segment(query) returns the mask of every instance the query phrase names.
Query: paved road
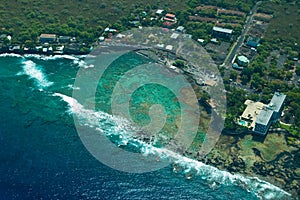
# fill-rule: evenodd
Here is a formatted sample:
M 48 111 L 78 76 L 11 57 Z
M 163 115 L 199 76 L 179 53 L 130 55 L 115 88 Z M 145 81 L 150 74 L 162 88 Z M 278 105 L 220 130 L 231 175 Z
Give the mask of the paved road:
M 250 16 L 248 16 L 246 23 L 244 26 L 245 27 L 242 32 L 240 36 L 236 42 L 234 47 L 233 48 L 233 49 L 227 57 L 223 65 L 227 68 L 230 68 L 232 65 L 233 60 L 236 55 L 237 54 L 240 47 L 242 46 L 246 36 L 250 28 L 251 24 L 253 20 L 253 16 L 257 11 L 258 7 L 261 2 L 262 1 L 260 1 L 255 4 L 250 13 Z

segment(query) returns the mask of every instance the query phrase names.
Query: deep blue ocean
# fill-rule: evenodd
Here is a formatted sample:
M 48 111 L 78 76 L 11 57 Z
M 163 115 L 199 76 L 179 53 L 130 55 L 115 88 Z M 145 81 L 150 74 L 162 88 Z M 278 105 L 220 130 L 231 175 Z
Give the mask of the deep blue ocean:
M 176 158 L 178 163 L 184 169 L 176 173 L 171 165 L 157 171 L 137 174 L 118 171 L 103 164 L 90 154 L 82 143 L 77 133 L 70 110 L 71 105 L 66 99 L 72 96 L 72 90 L 81 90 L 73 86 L 77 71 L 81 68 L 88 70 L 91 66 L 84 62 L 82 57 L 64 56 L 49 57 L 28 55 L 23 56 L 6 54 L 0 56 L 0 96 L 1 101 L 0 136 L 0 200 L 21 199 L 203 199 L 207 200 L 212 199 L 280 199 L 289 198 L 283 191 L 276 187 L 253 177 L 245 177 L 241 175 L 233 175 L 190 159 Z M 195 170 L 194 176 L 190 179 L 186 179 L 186 173 Z M 102 111 L 106 112 L 104 106 Z M 101 106 L 97 108 L 101 110 Z

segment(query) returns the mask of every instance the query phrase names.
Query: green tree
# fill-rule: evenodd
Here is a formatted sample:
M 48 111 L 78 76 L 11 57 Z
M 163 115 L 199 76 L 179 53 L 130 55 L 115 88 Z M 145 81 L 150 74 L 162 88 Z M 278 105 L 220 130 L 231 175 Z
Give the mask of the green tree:
M 300 76 L 300 65 L 296 67 L 296 71 L 295 71 L 298 76 Z
M 233 79 L 231 80 L 236 81 L 238 77 L 239 74 L 235 71 L 231 71 L 230 74 L 230 79 Z
M 173 64 L 175 66 L 179 68 L 184 68 L 185 66 L 185 62 L 182 60 L 178 60 L 180 59 L 176 60 Z

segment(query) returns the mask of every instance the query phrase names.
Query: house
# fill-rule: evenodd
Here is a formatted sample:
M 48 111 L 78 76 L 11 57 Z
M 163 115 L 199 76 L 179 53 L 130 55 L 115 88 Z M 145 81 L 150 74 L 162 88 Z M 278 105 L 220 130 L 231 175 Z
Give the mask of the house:
M 128 22 L 132 25 L 130 26 L 137 27 L 141 25 L 141 24 L 139 20 L 136 20 Z
M 262 135 L 266 135 L 267 132 L 272 122 L 272 117 L 273 111 L 269 109 L 266 107 L 264 107 L 259 114 L 255 123 L 254 132 Z
M 164 48 L 165 45 L 163 44 L 157 44 L 156 46 L 159 48 Z
M 166 12 L 164 10 L 160 9 L 158 9 L 155 14 L 158 15 L 162 15 Z
M 247 40 L 246 45 L 250 47 L 257 48 L 259 46 L 260 38 L 251 37 L 251 35 Z
M 125 38 L 127 36 L 125 35 L 120 33 L 118 34 L 117 34 L 116 38 L 121 39 Z
M 183 33 L 185 28 L 182 26 L 178 26 L 176 29 L 176 31 Z
M 71 39 L 71 37 L 69 36 L 59 36 L 58 40 L 60 44 L 61 43 L 69 43 Z
M 164 21 L 171 22 L 175 22 L 176 20 L 175 15 L 173 14 L 167 13 L 164 18 Z
M 101 36 L 98 38 L 99 42 L 103 42 L 105 39 L 105 37 L 103 36 Z
M 285 95 L 281 93 L 275 92 L 273 96 L 269 105 L 272 109 L 273 111 L 272 121 L 275 122 L 280 118 L 282 113 L 284 101 L 285 101 L 286 95 Z
M 190 34 L 184 34 L 182 35 L 183 39 L 191 39 L 192 37 L 192 35 Z
M 166 48 L 166 50 L 172 51 L 173 50 L 173 46 L 171 45 L 167 45 Z
M 41 34 L 39 37 L 39 41 L 42 43 L 51 43 L 55 42 L 57 38 L 56 34 Z
M 246 67 L 249 63 L 250 62 L 248 58 L 247 57 L 242 55 L 243 56 L 238 56 L 237 58 L 237 62 L 239 66 L 244 67 Z
M 246 108 L 240 117 L 239 124 L 240 125 L 244 126 L 250 129 L 252 129 L 255 127 L 255 123 L 258 116 L 262 109 L 268 105 L 261 103 L 263 102 L 255 102 L 250 100 L 246 100 L 244 104 L 248 106 Z
M 206 41 L 205 40 L 201 38 L 200 38 L 196 40 L 198 41 L 198 42 L 202 44 Z
M 243 70 L 243 67 L 238 65 L 237 63 L 233 63 L 232 67 L 237 70 Z
M 180 36 L 179 35 L 178 33 L 171 33 L 173 34 L 169 37 L 172 39 L 176 39 Z
M 247 105 L 246 109 L 240 117 L 239 121 L 238 122 L 239 125 L 244 126 L 250 129 L 254 132 L 261 135 L 266 135 L 272 123 L 274 123 L 278 121 L 281 115 L 283 109 L 283 105 L 286 97 L 287 96 L 281 93 L 275 92 L 269 104 L 267 105 L 260 102 L 254 102 L 250 100 L 246 100 L 245 104 Z
M 260 113 L 255 124 L 254 132 L 264 135 L 266 134 L 271 124 L 277 122 L 281 116 L 283 108 L 284 100 L 285 102 L 286 95 L 285 95 L 281 93 L 275 92 L 270 102 Z
M 223 38 L 230 39 L 233 32 L 233 31 L 234 30 L 225 28 L 214 26 L 213 29 L 213 33 L 214 37 L 218 37 Z

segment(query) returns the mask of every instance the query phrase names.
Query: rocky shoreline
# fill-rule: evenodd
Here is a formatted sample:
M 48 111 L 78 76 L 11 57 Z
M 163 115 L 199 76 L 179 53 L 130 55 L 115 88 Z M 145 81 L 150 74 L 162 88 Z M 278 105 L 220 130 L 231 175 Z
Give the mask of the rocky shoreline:
M 186 156 L 195 158 L 200 161 L 204 163 L 218 168 L 219 169 L 227 171 L 234 174 L 238 174 L 245 175 L 253 177 L 257 177 L 279 187 L 288 192 L 292 195 L 294 199 L 300 199 L 300 168 L 298 167 L 300 163 L 299 156 L 300 158 L 300 149 L 297 147 L 293 147 L 296 149 L 292 153 L 285 151 L 277 155 L 275 159 L 268 161 L 264 160 L 261 151 L 257 148 L 252 148 L 251 151 L 253 151 L 255 155 L 251 160 L 245 160 L 241 154 L 242 148 L 240 144 L 241 140 L 240 135 L 222 135 L 219 142 L 211 152 L 204 158 L 201 157 L 198 152 L 188 151 L 184 153 Z M 247 162 L 253 163 L 252 165 L 248 165 Z M 230 143 L 222 143 L 226 141 L 230 141 Z
M 300 153 L 299 144 L 292 145 L 288 143 L 288 138 L 289 134 L 285 129 L 275 128 L 271 128 L 266 138 L 252 134 L 254 133 L 246 129 L 231 131 L 225 128 L 222 132 L 221 136 L 215 147 L 207 156 L 203 157 L 199 152 L 194 149 L 185 151 L 179 148 L 179 150 L 183 155 L 197 160 L 204 163 L 229 172 L 235 174 L 239 174 L 253 177 L 257 177 L 279 187 L 288 192 L 296 199 L 300 199 L 300 169 L 296 167 L 300 165 L 300 159 L 298 162 L 296 157 L 300 157 Z M 200 120 L 200 126 L 204 128 L 204 130 L 208 130 L 212 115 L 213 108 L 204 100 L 201 101 L 201 98 L 203 90 L 203 85 L 199 84 L 195 78 L 198 77 L 197 71 L 188 72 L 184 69 L 181 69 L 181 73 L 183 73 L 192 84 L 196 94 L 199 99 L 199 103 L 202 108 L 202 117 Z M 278 148 L 279 150 L 275 152 L 270 152 L 271 156 L 267 154 L 274 148 Z M 202 143 L 200 142 L 194 146 L 201 147 Z M 243 143 L 252 143 L 249 147 Z M 175 143 L 174 149 L 178 149 Z

